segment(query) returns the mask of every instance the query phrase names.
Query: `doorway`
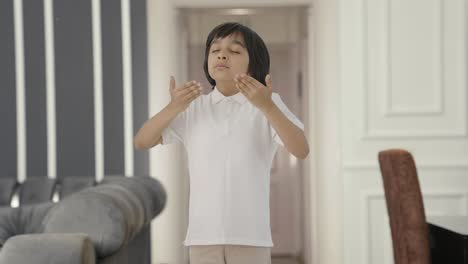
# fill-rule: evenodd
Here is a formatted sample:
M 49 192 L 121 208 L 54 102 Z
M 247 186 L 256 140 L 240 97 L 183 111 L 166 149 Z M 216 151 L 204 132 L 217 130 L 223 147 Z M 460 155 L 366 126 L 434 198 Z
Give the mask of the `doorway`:
M 283 101 L 294 114 L 306 125 L 307 94 L 303 87 L 308 87 L 304 72 L 307 73 L 307 20 L 305 7 L 295 6 L 296 7 L 226 8 L 186 8 L 180 9 L 181 26 L 184 30 L 181 37 L 184 41 L 183 45 L 186 49 L 180 65 L 188 66 L 183 70 L 186 80 L 199 80 L 204 88 L 204 94 L 211 92 L 211 87 L 206 79 L 203 69 L 204 51 L 206 38 L 211 29 L 221 23 L 229 21 L 242 23 L 256 31 L 266 43 L 270 54 L 270 70 L 274 92 L 279 93 Z M 304 248 L 308 246 L 305 242 L 308 238 L 303 235 L 307 232 L 306 213 L 308 209 L 304 186 L 308 186 L 306 180 L 307 175 L 303 163 L 298 160 L 283 147 L 279 147 L 275 156 L 271 172 L 270 193 L 270 214 L 272 235 L 274 246 L 272 250 L 272 264 L 295 264 L 304 263 L 305 255 Z

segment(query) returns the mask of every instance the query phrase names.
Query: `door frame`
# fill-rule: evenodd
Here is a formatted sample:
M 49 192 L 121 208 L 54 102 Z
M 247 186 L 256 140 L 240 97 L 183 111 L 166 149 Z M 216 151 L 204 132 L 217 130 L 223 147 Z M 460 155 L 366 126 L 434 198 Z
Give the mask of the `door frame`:
M 186 72 L 180 66 L 184 59 L 180 40 L 177 32 L 181 32 L 179 14 L 181 8 L 217 7 L 222 8 L 234 7 L 283 6 L 308 6 L 307 26 L 308 34 L 307 50 L 308 50 L 306 79 L 303 100 L 306 135 L 309 141 L 310 153 L 306 160 L 302 161 L 304 166 L 303 177 L 305 181 L 303 193 L 304 209 L 304 263 L 311 264 L 328 263 L 343 264 L 343 226 L 342 199 L 343 194 L 341 168 L 341 148 L 339 140 L 339 102 L 338 39 L 338 0 L 258 0 L 254 2 L 247 0 L 234 1 L 230 0 L 202 0 L 195 2 L 191 0 L 147 0 L 148 37 L 148 82 L 149 118 L 162 109 L 171 99 L 167 88 L 169 75 L 185 76 Z M 184 246 L 179 242 L 183 240 L 187 223 L 177 219 L 183 218 L 187 209 L 187 198 L 180 186 L 186 187 L 187 170 L 179 167 L 184 153 L 183 149 L 175 146 L 167 146 L 163 152 L 161 148 L 150 149 L 150 175 L 159 179 L 170 195 L 164 211 L 152 223 L 152 263 L 188 263 L 188 255 L 180 256 Z

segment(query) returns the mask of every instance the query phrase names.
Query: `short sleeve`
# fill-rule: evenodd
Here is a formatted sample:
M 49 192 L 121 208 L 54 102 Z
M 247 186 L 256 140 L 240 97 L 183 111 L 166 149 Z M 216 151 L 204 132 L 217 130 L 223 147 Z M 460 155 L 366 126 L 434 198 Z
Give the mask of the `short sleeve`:
M 161 145 L 166 145 L 174 143 L 178 143 L 185 144 L 186 135 L 187 127 L 187 117 L 188 113 L 187 112 L 188 107 L 186 110 L 178 114 L 169 124 L 162 132 L 162 140 Z
M 273 101 L 284 115 L 293 123 L 301 129 L 304 130 L 304 124 L 297 118 L 295 114 L 290 111 L 290 110 L 282 100 L 279 94 L 277 93 L 273 93 L 272 95 L 272 99 Z M 272 132 L 272 136 L 273 138 L 279 145 L 284 146 L 284 144 L 274 128 L 273 128 L 270 123 L 270 128 Z

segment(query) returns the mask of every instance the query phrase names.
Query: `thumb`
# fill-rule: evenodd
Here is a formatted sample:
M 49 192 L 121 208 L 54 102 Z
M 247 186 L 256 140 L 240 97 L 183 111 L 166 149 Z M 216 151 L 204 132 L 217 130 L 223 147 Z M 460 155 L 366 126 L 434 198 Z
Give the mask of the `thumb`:
M 172 76 L 170 76 L 170 89 L 171 91 L 175 90 L 176 83 L 174 77 Z
M 265 78 L 265 82 L 269 90 L 272 91 L 271 77 L 270 74 L 267 74 Z

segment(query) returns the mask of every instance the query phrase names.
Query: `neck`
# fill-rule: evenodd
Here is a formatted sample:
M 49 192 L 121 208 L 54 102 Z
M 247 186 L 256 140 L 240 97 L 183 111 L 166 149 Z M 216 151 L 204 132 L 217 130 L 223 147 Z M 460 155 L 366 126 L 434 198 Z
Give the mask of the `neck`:
M 216 86 L 219 91 L 225 96 L 231 96 L 238 93 L 239 92 L 237 88 L 235 87 L 235 83 L 232 79 L 232 81 L 216 81 Z

